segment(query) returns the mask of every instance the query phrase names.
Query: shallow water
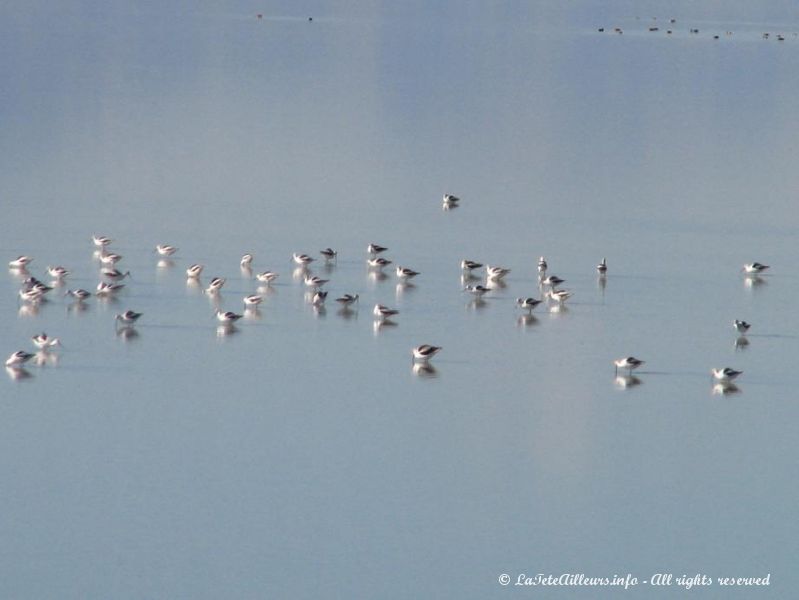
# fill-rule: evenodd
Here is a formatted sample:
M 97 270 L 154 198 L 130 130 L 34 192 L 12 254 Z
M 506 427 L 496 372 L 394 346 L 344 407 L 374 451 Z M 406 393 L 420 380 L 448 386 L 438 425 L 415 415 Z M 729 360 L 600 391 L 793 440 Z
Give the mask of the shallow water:
M 0 381 L 0 432 L 2 596 L 35 598 L 486 597 L 543 592 L 537 588 L 505 592 L 497 577 L 507 574 L 651 575 L 772 576 L 769 588 L 695 588 L 701 597 L 787 597 L 795 587 L 796 522 L 794 362 L 799 339 L 795 261 L 795 98 L 799 48 L 787 11 L 743 4 L 720 9 L 682 4 L 666 16 L 621 2 L 599 11 L 587 3 L 518 5 L 448 4 L 432 7 L 289 5 L 257 20 L 251 6 L 164 11 L 156 6 L 48 9 L 19 4 L 2 10 L 2 121 L 0 256 L 33 255 L 30 273 L 43 279 L 47 264 L 64 264 L 73 272 L 41 307 L 19 306 L 19 274 L 0 277 L 0 338 L 7 353 L 30 346 L 29 337 L 44 330 L 64 342 L 53 358 Z M 237 263 L 244 252 L 255 254 L 253 271 L 280 271 L 260 309 L 224 336 L 213 317 L 214 302 L 184 278 L 187 265 L 204 263 L 203 283 L 225 276 L 219 307 L 242 312 L 241 298 L 259 286 Z M 116 301 L 89 300 L 81 311 L 61 296 L 65 288 L 93 289 L 99 279 L 91 234 L 108 234 L 131 277 Z M 330 296 L 359 292 L 360 303 L 344 315 L 332 300 L 315 312 L 290 259 L 293 252 L 315 253 L 328 245 L 340 251 L 338 261 L 310 269 L 330 280 Z M 540 296 L 535 266 L 541 254 L 575 295 L 560 312 L 537 309 L 529 320 L 513 305 L 516 296 Z M 459 263 L 465 258 L 512 268 L 504 283 L 477 304 L 464 294 Z M 386 257 L 422 272 L 408 287 L 399 285 L 391 267 L 379 278 L 364 265 L 369 241 L 390 247 Z M 715 394 L 709 370 L 724 365 L 744 370 L 732 393 Z M 631 353 L 647 361 L 633 379 L 615 379 L 612 360 Z M 412 367 L 409 349 L 423 342 L 445 347 L 426 369 Z M 393 324 L 376 327 L 371 310 L 376 301 L 401 310 Z M 135 328 L 120 335 L 113 316 L 129 308 L 145 313 Z M 619 597 L 617 589 L 559 588 L 561 597 Z M 663 598 L 682 589 L 640 584 L 627 594 Z M 647 31 L 653 15 L 678 18 L 673 35 Z M 756 260 L 773 266 L 760 280 L 744 277 L 739 267 Z M 161 267 L 153 246 L 167 241 L 181 250 Z M 753 323 L 747 345 L 736 344 L 735 317 Z M 460 208 L 441 210 L 445 191 L 462 197 Z M 607 256 L 609 276 L 598 280 L 594 265 Z M 785 31 L 786 41 L 761 40 L 762 31 Z M 596 32 L 619 25 L 625 34 Z

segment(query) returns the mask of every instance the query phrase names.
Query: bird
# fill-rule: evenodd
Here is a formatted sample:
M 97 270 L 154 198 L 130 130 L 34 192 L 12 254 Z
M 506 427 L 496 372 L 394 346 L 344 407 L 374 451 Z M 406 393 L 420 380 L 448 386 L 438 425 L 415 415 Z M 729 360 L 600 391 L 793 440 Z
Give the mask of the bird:
M 210 294 L 217 293 L 224 285 L 227 279 L 219 277 L 214 277 L 210 282 L 208 288 L 206 288 L 205 292 Z
M 409 279 L 414 277 L 419 274 L 418 272 L 406 267 L 397 266 L 396 271 L 397 277 L 404 279 Z
M 316 291 L 313 296 L 311 303 L 315 306 L 321 306 L 324 302 L 329 292 L 323 291 Z
M 553 290 L 548 291 L 547 296 L 554 301 L 557 301 L 562 306 L 568 298 L 570 298 L 573 294 L 572 292 L 565 290 Z
M 244 254 L 241 259 L 240 262 L 240 266 L 243 268 L 249 268 L 254 258 L 252 254 Z
M 547 272 L 548 266 L 547 262 L 544 256 L 539 257 L 538 266 L 538 272 L 543 275 Z
M 6 367 L 15 367 L 23 364 L 28 361 L 36 355 L 22 350 L 19 350 L 10 355 L 8 359 L 4 362 Z
M 79 288 L 74 290 L 68 290 L 65 292 L 65 296 L 70 296 L 74 298 L 79 302 L 84 300 L 90 297 L 91 293 L 84 289 Z
M 130 270 L 123 273 L 119 270 L 115 268 L 104 268 L 100 270 L 102 275 L 111 279 L 118 280 L 124 279 L 126 277 L 130 276 Z
M 392 263 L 392 261 L 381 257 L 376 257 L 367 260 L 368 265 L 373 268 L 382 268 Z
M 526 310 L 531 311 L 543 301 L 530 297 L 526 298 L 516 298 L 516 304 L 521 308 Z
M 294 253 L 293 258 L 294 262 L 301 265 L 306 265 L 315 260 L 314 258 L 306 254 Z
M 344 295 L 335 299 L 335 301 L 344 306 L 348 306 L 358 301 L 360 296 L 357 294 L 344 294 Z
M 444 208 L 451 207 L 455 207 L 459 205 L 460 199 L 459 197 L 449 194 L 444 194 L 442 199 Z
M 486 273 L 487 278 L 493 280 L 498 280 L 503 279 L 509 272 L 510 274 L 510 269 L 502 268 L 502 267 L 486 265 L 485 267 Z
M 249 295 L 243 298 L 244 305 L 247 307 L 255 307 L 262 303 L 263 297 L 257 294 Z
M 397 309 L 392 309 L 384 305 L 379 304 L 375 304 L 373 311 L 373 314 L 378 318 L 383 319 L 387 319 L 400 313 Z
M 636 358 L 632 356 L 627 357 L 618 359 L 614 361 L 615 368 L 617 374 L 619 369 L 627 369 L 630 373 L 645 363 L 645 361 Z
M 40 302 L 43 298 L 44 294 L 41 290 L 34 288 L 29 289 L 19 289 L 19 296 L 22 301 L 32 303 L 36 303 Z
M 754 262 L 752 263 L 748 263 L 743 266 L 743 271 L 748 274 L 759 274 L 766 270 L 771 266 L 762 264 L 758 262 Z
M 737 332 L 744 334 L 748 331 L 751 326 L 751 324 L 745 321 L 737 319 L 733 321 L 733 326 Z
M 103 248 L 107 246 L 113 242 L 113 240 L 106 236 L 97 235 L 95 234 L 92 238 L 94 245 L 98 247 Z
M 565 280 L 555 275 L 551 275 L 546 277 L 541 280 L 541 284 L 545 286 L 549 286 L 553 288 L 553 289 L 557 286 L 565 282 Z
M 217 310 L 215 313 L 217 320 L 224 324 L 228 324 L 233 323 L 243 317 L 243 315 L 235 313 L 231 311 L 227 311 Z
M 167 244 L 158 244 L 155 248 L 159 255 L 164 256 L 171 256 L 177 252 L 178 248 Z
M 47 269 L 48 274 L 55 279 L 60 280 L 67 276 L 69 272 L 65 267 L 61 266 L 48 266 Z
M 318 288 L 329 282 L 329 279 L 323 279 L 317 276 L 305 275 L 304 282 L 306 286 L 314 288 Z
M 329 247 L 322 250 L 320 250 L 320 254 L 328 261 L 333 260 L 337 257 L 337 251 Z
M 187 268 L 186 273 L 188 278 L 194 279 L 199 278 L 204 268 L 204 266 L 200 264 L 193 264 Z
M 97 296 L 110 296 L 116 293 L 126 286 L 124 284 L 114 283 L 101 282 L 97 284 L 96 293 Z
M 266 271 L 261 273 L 256 274 L 256 279 L 261 282 L 269 284 L 273 281 L 279 276 L 276 272 Z
M 596 269 L 600 275 L 605 275 L 607 272 L 607 262 L 606 258 L 603 258 L 601 262 L 597 265 Z
M 115 319 L 118 323 L 120 321 L 126 325 L 132 325 L 141 317 L 143 313 L 136 312 L 132 310 L 127 310 L 123 313 L 115 315 Z
M 15 259 L 9 262 L 9 268 L 14 269 L 18 269 L 22 270 L 26 268 L 29 263 L 34 260 L 29 256 L 24 255 L 20 255 Z
M 118 262 L 123 258 L 121 255 L 113 253 L 104 253 L 99 256 L 101 263 L 108 265 L 114 265 Z
M 53 338 L 49 336 L 44 332 L 40 334 L 32 337 L 33 344 L 38 348 L 42 350 L 46 350 L 53 347 L 62 345 L 59 338 Z
M 480 297 L 491 291 L 490 288 L 478 284 L 476 285 L 467 285 L 464 287 L 464 291 L 473 295 L 479 298 Z
M 464 271 L 468 271 L 470 272 L 483 266 L 484 264 L 473 261 L 465 259 L 461 261 L 461 269 Z
M 376 255 L 384 252 L 389 249 L 374 243 L 370 243 L 367 247 L 367 252 L 374 257 Z
M 723 368 L 713 369 L 710 371 L 715 379 L 721 382 L 730 382 L 735 379 L 742 374 L 742 371 L 738 371 L 728 367 Z
M 427 344 L 423 344 L 413 348 L 412 353 L 413 359 L 416 360 L 426 362 L 438 353 L 443 348 L 436 346 Z

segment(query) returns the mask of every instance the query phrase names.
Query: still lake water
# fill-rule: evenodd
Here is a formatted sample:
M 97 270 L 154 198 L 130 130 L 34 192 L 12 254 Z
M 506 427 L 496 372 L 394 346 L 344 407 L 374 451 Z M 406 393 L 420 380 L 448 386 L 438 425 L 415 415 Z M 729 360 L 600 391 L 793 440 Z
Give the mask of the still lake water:
M 589 576 L 771 576 L 769 588 L 692 588 L 702 598 L 796 596 L 797 412 L 794 371 L 799 347 L 796 164 L 799 46 L 793 12 L 777 3 L 675 3 L 668 12 L 642 3 L 385 3 L 229 4 L 174 7 L 11 2 L 0 9 L 2 257 L 35 256 L 30 272 L 42 279 L 48 263 L 72 269 L 65 287 L 93 289 L 99 279 L 90 236 L 108 234 L 133 277 L 115 303 L 91 299 L 79 312 L 56 291 L 38 310 L 19 307 L 17 274 L 0 277 L 1 352 L 30 348 L 29 336 L 45 331 L 64 340 L 56 364 L 28 366 L 26 379 L 0 381 L 0 596 L 7 598 L 551 598 L 681 597 L 684 588 L 502 588 L 499 575 L 583 573 Z M 219 336 L 208 297 L 186 283 L 185 267 L 205 263 L 204 279 L 228 277 L 219 305 L 241 312 L 241 298 L 259 287 L 237 264 L 243 252 L 255 254 L 254 271 L 280 271 L 257 316 L 241 320 L 234 335 Z M 314 312 L 290 261 L 291 252 L 315 253 L 329 245 L 339 250 L 338 262 L 311 270 L 330 279 L 330 294 L 359 293 L 362 301 L 346 316 L 332 303 Z M 575 294 L 565 310 L 522 319 L 513 299 L 538 294 L 535 264 L 541 254 Z M 459 262 L 465 258 L 512 268 L 505 285 L 475 304 L 462 293 Z M 370 275 L 364 262 L 369 241 L 387 245 L 389 259 L 422 272 L 409 287 Z M 616 382 L 611 360 L 631 353 L 647 361 L 631 387 Z M 713 395 L 710 367 L 742 368 L 737 394 Z M 409 348 L 424 342 L 444 346 L 431 372 L 412 370 Z M 133 336 L 116 336 L 113 315 L 129 308 L 145 313 Z M 375 328 L 371 309 L 376 301 L 400 309 L 396 325 Z M 755 286 L 740 273 L 742 263 L 758 260 L 773 267 Z M 180 247 L 171 264 L 160 266 L 152 247 L 165 242 Z M 747 346 L 736 346 L 735 317 L 753 323 Z M 440 198 L 445 191 L 463 197 L 461 208 L 443 212 Z M 593 268 L 604 255 L 611 266 L 603 286 Z M 784 42 L 760 39 L 762 31 L 787 34 Z M 595 31 L 620 25 L 625 35 Z

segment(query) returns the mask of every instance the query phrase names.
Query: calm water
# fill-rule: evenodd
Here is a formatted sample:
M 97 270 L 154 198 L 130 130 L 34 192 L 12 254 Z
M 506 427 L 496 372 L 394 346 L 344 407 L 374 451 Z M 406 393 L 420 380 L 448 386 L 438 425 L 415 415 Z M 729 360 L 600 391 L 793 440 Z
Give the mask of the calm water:
M 99 277 L 90 234 L 107 234 L 133 276 L 116 302 L 90 301 L 78 311 L 56 292 L 38 310 L 19 307 L 17 274 L 0 276 L 0 338 L 4 357 L 43 330 L 64 340 L 56 363 L 28 367 L 26 379 L 0 381 L 0 596 L 7 598 L 304 598 L 681 597 L 680 586 L 620 589 L 501 587 L 500 574 L 654 575 L 772 576 L 769 588 L 695 588 L 689 593 L 706 598 L 794 597 L 797 587 L 795 359 L 799 345 L 795 144 L 799 26 L 779 3 L 676 3 L 671 11 L 619 1 L 600 8 L 590 3 L 389 3 L 225 4 L 163 8 L 154 3 L 50 6 L 13 2 L 0 9 L 2 260 L 32 254 L 31 273 L 41 278 L 48 263 L 71 268 L 66 287 L 94 289 Z M 204 279 L 228 277 L 219 305 L 240 312 L 241 297 L 259 287 L 237 264 L 243 252 L 255 254 L 254 271 L 280 271 L 257 316 L 241 320 L 235 334 L 219 336 L 210 299 L 185 282 L 185 267 L 205 263 Z M 329 294 L 360 293 L 362 302 L 347 316 L 332 302 L 315 313 L 293 273 L 291 252 L 315 253 L 326 245 L 339 249 L 338 262 L 312 271 L 330 279 Z M 575 294 L 567 310 L 521 319 L 513 299 L 538 294 L 535 265 L 542 253 Z M 465 258 L 512 268 L 505 285 L 475 304 L 463 294 L 458 263 Z M 422 272 L 409 287 L 369 275 L 364 247 L 372 241 L 389 246 L 388 258 Z M 631 387 L 615 382 L 611 360 L 631 353 L 647 361 Z M 735 394 L 713 395 L 710 367 L 744 369 Z M 431 372 L 412 370 L 409 349 L 423 342 L 444 346 Z M 132 336 L 116 335 L 113 316 L 129 308 L 145 313 Z M 375 329 L 370 308 L 377 302 L 401 309 L 395 325 Z M 750 286 L 738 269 L 754 259 L 772 265 L 770 275 Z M 160 266 L 152 247 L 165 241 L 181 248 L 170 264 Z M 753 322 L 748 345 L 735 347 L 734 317 Z M 463 197 L 460 209 L 440 210 L 444 191 Z M 603 286 L 593 268 L 604 255 L 611 269 Z M 786 41 L 761 40 L 762 31 L 785 32 Z M 625 35 L 595 31 L 621 26 Z

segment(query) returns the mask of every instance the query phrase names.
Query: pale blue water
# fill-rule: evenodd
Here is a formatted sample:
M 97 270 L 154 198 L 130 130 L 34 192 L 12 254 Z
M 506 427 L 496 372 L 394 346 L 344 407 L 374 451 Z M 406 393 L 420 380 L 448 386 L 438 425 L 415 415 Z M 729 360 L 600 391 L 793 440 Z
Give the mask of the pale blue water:
M 12 598 L 307 598 L 680 597 L 684 589 L 641 584 L 632 589 L 501 587 L 500 574 L 632 575 L 647 581 L 654 573 L 743 577 L 771 575 L 769 588 L 692 588 L 702 598 L 790 598 L 796 588 L 796 408 L 793 373 L 799 340 L 796 257 L 795 79 L 799 57 L 791 6 L 774 3 L 654 5 L 435 3 L 172 6 L 7 4 L 0 12 L 2 256 L 33 255 L 32 274 L 43 279 L 47 264 L 63 264 L 74 272 L 39 310 L 19 307 L 17 274 L 0 278 L 0 339 L 4 358 L 42 330 L 64 340 L 56 364 L 27 367 L 28 379 L 0 381 L 0 596 Z M 254 271 L 280 271 L 256 318 L 242 319 L 233 335 L 219 336 L 210 299 L 186 284 L 185 267 L 205 263 L 204 279 L 228 277 L 219 305 L 241 312 L 241 298 L 259 286 L 237 266 L 244 252 L 255 254 Z M 91 234 L 109 234 L 132 277 L 116 302 L 90 301 L 78 312 L 60 295 L 66 287 L 93 289 L 99 279 Z M 315 253 L 328 245 L 340 251 L 337 263 L 312 270 L 329 279 L 330 296 L 359 292 L 361 303 L 346 317 L 332 301 L 316 314 L 292 273 L 291 252 Z M 538 294 L 535 264 L 542 253 L 575 294 L 562 313 L 537 309 L 532 321 L 521 320 L 513 299 Z M 512 268 L 506 284 L 476 306 L 461 290 L 459 263 L 465 258 Z M 383 281 L 370 277 L 364 261 L 369 241 L 387 245 L 389 259 L 422 272 L 409 287 L 399 287 L 391 268 Z M 614 380 L 612 360 L 632 353 L 648 362 L 626 390 Z M 709 370 L 723 365 L 743 369 L 736 394 L 714 395 Z M 442 345 L 432 373 L 412 371 L 410 349 L 421 342 Z M 113 315 L 129 308 L 145 313 L 131 337 L 116 336 Z M 376 301 L 400 309 L 396 325 L 375 329 L 371 309 Z M 760 285 L 747 286 L 739 267 L 754 260 L 773 265 Z M 171 266 L 159 267 L 153 246 L 166 242 L 180 247 Z M 748 346 L 735 348 L 734 317 L 753 323 Z M 460 209 L 441 211 L 444 192 L 463 197 Z M 611 268 L 603 287 L 593 268 L 605 255 Z M 619 25 L 625 35 L 595 31 Z

